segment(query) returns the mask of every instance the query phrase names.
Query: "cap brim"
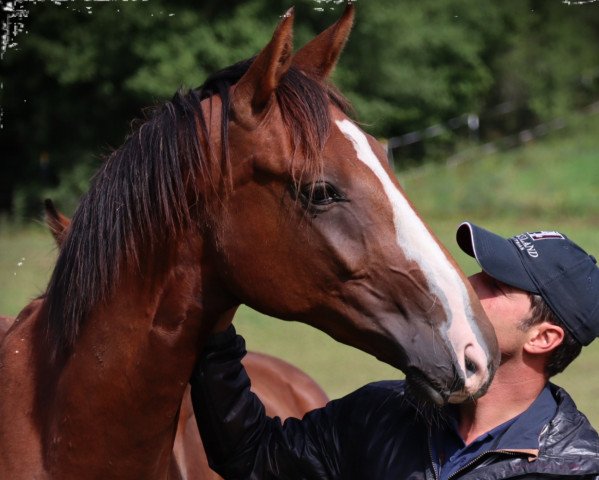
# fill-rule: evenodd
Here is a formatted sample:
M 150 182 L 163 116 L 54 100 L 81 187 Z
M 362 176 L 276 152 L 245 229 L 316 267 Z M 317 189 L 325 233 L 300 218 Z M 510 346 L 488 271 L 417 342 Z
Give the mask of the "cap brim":
M 492 277 L 508 285 L 534 293 L 539 293 L 537 288 L 526 271 L 519 256 L 516 245 L 509 240 L 468 222 L 464 222 L 458 228 L 456 234 L 456 240 L 460 248 L 467 254 L 475 258 L 483 270 Z

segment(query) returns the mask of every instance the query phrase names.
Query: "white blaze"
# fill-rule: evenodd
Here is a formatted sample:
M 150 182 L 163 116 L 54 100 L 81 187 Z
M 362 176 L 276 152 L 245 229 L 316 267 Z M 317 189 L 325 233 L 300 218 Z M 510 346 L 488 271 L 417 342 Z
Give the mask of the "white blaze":
M 455 351 L 463 370 L 464 368 L 463 346 L 472 342 L 480 347 L 478 326 L 471 324 L 472 314 L 467 291 L 461 277 L 456 270 L 401 192 L 393 182 L 373 151 L 365 134 L 351 121 L 344 119 L 335 122 L 346 138 L 350 140 L 357 154 L 358 159 L 368 166 L 381 183 L 392 208 L 397 243 L 408 259 L 417 263 L 426 279 L 429 288 L 442 302 L 450 323 L 447 333 L 454 349 L 459 348 L 463 352 Z

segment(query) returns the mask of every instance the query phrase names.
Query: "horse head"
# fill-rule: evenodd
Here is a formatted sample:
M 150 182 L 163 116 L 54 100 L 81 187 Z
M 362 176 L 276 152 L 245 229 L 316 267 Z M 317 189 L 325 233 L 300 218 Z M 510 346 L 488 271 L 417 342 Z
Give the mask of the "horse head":
M 272 316 L 309 323 L 342 342 L 356 347 L 404 371 L 412 382 L 438 403 L 460 401 L 485 392 L 497 364 L 498 354 L 494 332 L 463 273 L 413 209 L 387 162 L 384 148 L 347 116 L 347 104 L 327 80 L 347 39 L 354 18 L 351 4 L 340 20 L 292 55 L 292 11 L 283 17 L 270 42 L 232 83 L 228 97 L 212 100 L 206 114 L 212 121 L 207 130 L 218 133 L 212 143 L 226 144 L 230 165 L 230 185 L 221 197 L 212 223 L 219 226 L 211 232 L 214 268 L 224 288 L 237 300 Z M 227 136 L 223 136 L 218 108 L 229 111 Z
M 415 212 L 386 161 L 384 148 L 348 117 L 349 105 L 328 80 L 351 30 L 355 8 L 350 4 L 340 19 L 293 55 L 292 38 L 294 11 L 285 13 L 270 42 L 257 56 L 215 73 L 200 88 L 176 95 L 143 124 L 114 152 L 95 177 L 75 214 L 48 288 L 45 306 L 50 352 L 67 352 L 73 348 L 93 312 L 98 318 L 120 316 L 123 309 L 143 323 L 150 319 L 165 348 L 171 348 L 173 335 L 186 345 L 186 364 L 193 361 L 191 336 L 198 335 L 200 345 L 215 317 L 243 303 L 275 317 L 305 322 L 404 371 L 412 384 L 438 403 L 461 401 L 484 393 L 499 359 L 495 335 L 471 287 L 453 260 Z M 90 330 L 90 344 L 99 341 Z

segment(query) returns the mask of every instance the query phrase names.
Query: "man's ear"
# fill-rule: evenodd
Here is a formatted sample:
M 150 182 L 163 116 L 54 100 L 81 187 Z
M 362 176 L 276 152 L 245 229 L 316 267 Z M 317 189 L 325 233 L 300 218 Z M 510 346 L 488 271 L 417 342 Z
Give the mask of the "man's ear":
M 530 354 L 540 354 L 549 353 L 560 345 L 563 341 L 565 334 L 563 328 L 548 322 L 542 322 L 529 329 L 530 336 L 524 347 L 525 351 Z

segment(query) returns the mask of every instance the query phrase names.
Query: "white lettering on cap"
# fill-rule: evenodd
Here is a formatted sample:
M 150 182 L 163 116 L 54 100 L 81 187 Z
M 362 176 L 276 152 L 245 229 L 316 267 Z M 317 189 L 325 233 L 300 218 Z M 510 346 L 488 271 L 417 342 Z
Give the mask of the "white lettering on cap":
M 533 241 L 553 239 L 559 239 L 563 240 L 566 238 L 562 234 L 556 231 L 542 231 L 538 232 L 529 232 L 528 235 Z
M 516 244 L 521 251 L 526 251 L 528 255 L 532 258 L 537 258 L 539 255 L 533 244 L 529 233 L 524 233 L 512 238 Z

